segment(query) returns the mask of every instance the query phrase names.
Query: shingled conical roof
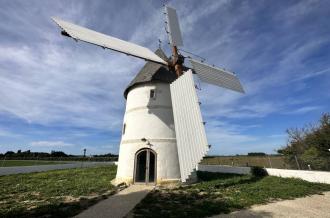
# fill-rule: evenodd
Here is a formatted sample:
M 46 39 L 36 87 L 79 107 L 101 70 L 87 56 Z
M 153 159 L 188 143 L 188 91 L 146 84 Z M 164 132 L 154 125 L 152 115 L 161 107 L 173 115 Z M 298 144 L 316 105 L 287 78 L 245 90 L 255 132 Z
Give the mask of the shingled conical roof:
M 177 77 L 175 73 L 176 72 L 169 71 L 168 67 L 163 65 L 152 62 L 147 62 L 144 66 L 136 76 L 131 82 L 125 90 L 124 93 L 124 97 L 127 98 L 127 95 L 130 90 L 131 89 L 135 86 L 139 84 L 147 83 L 153 81 L 157 81 L 166 83 L 170 83 L 174 81 Z M 168 59 L 165 54 L 161 49 L 157 49 L 156 54 L 163 59 L 163 60 L 168 61 Z

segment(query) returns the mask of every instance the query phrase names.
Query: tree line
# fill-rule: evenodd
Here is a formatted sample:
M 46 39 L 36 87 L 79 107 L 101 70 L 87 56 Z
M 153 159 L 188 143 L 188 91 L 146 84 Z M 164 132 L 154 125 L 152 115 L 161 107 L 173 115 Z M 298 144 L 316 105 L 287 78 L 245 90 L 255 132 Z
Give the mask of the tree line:
M 61 151 L 56 151 L 54 150 L 49 153 L 45 152 L 33 152 L 29 150 L 23 151 L 19 150 L 16 152 L 12 151 L 8 151 L 4 153 L 0 153 L 0 158 L 10 160 L 68 160 L 68 161 L 73 160 L 77 160 L 104 161 L 115 161 L 118 159 L 118 155 L 110 153 L 97 155 L 93 155 L 89 157 L 86 157 L 82 155 L 76 155 L 66 154 L 65 152 Z

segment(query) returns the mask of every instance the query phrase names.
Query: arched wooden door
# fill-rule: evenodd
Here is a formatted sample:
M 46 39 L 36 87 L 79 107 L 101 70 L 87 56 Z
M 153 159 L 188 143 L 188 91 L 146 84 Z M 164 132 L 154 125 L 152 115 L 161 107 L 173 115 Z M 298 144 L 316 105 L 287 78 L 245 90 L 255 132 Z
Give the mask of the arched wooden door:
M 134 182 L 137 183 L 155 183 L 156 181 L 156 169 L 157 171 L 156 162 L 156 153 L 151 149 L 146 148 L 138 151 L 135 155 L 135 163 L 134 178 Z

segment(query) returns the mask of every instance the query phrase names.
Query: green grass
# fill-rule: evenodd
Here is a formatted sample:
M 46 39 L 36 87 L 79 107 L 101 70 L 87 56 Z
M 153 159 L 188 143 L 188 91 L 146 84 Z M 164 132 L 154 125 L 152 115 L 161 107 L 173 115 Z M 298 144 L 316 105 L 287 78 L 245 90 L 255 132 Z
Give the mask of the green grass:
M 21 166 L 25 166 L 42 165 L 47 165 L 60 164 L 64 164 L 69 162 L 57 161 L 51 161 L 33 160 L 1 160 L 0 163 L 0 167 L 6 167 Z
M 115 176 L 116 170 L 116 166 L 101 166 L 92 168 L 72 169 L 60 170 L 38 173 L 23 174 L 4 176 L 0 176 L 1 191 L 0 194 L 0 217 L 50 217 L 69 217 L 74 215 L 101 199 L 105 198 L 109 195 L 115 193 L 115 188 L 109 183 Z
M 324 184 L 311 183 L 297 179 L 292 179 L 269 176 L 261 178 L 255 177 L 248 175 L 241 176 L 232 174 L 204 173 L 198 172 L 201 180 L 198 184 L 178 187 L 173 189 L 163 188 L 155 190 L 148 194 L 146 198 L 141 201 L 135 208 L 133 212 L 135 217 L 206 217 L 222 213 L 228 213 L 240 209 L 246 208 L 256 204 L 262 204 L 276 200 L 285 199 L 291 199 L 308 195 L 321 193 L 325 191 L 330 191 L 330 185 Z

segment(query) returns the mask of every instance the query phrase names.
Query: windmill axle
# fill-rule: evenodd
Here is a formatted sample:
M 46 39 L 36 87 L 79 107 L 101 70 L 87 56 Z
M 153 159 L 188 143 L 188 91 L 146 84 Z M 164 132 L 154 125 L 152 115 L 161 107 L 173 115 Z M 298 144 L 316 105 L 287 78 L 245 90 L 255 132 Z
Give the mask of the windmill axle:
M 61 30 L 61 35 L 68 37 L 71 37 L 67 32 L 63 30 L 62 32 Z
M 173 46 L 172 51 L 173 56 L 173 60 L 172 64 L 174 67 L 174 69 L 178 77 L 182 75 L 183 73 L 183 68 L 182 66 L 184 62 L 184 57 L 178 53 L 178 50 L 176 46 Z

